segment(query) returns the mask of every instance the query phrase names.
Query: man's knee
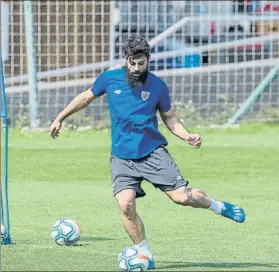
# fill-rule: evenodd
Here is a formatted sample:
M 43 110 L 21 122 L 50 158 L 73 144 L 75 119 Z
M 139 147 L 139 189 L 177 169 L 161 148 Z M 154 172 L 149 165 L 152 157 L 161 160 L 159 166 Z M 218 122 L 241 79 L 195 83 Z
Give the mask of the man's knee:
M 127 190 L 124 190 L 116 195 L 117 200 L 121 211 L 124 216 L 128 219 L 133 217 L 136 213 L 136 208 L 135 195 L 134 193 L 129 191 L 125 192 Z
M 119 206 L 122 213 L 125 217 L 129 219 L 133 217 L 135 215 L 136 211 L 136 207 L 134 201 L 121 201 L 120 203 L 119 201 Z
M 173 201 L 178 204 L 183 205 L 187 205 L 187 204 L 189 200 L 189 195 L 188 190 L 186 186 L 182 186 L 184 187 L 181 187 L 172 191 L 167 191 L 166 193 L 172 200 Z
M 187 189 L 184 193 L 175 195 L 173 199 L 172 200 L 176 203 L 180 205 L 186 206 L 190 205 L 192 197 L 191 191 L 190 193 Z
M 183 189 L 178 188 L 177 190 L 171 192 L 167 192 L 168 196 L 176 203 L 180 205 L 187 206 L 191 206 L 195 200 L 196 200 L 204 196 L 204 192 L 201 190 L 196 188 L 192 188 L 188 189 L 185 187 L 180 187 Z

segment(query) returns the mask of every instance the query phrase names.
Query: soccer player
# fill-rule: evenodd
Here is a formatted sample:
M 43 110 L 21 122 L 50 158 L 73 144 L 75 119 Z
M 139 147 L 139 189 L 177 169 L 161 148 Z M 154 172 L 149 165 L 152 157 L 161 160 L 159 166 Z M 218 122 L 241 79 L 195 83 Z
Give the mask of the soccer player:
M 126 59 L 126 68 L 104 71 L 87 90 L 77 95 L 64 110 L 60 112 L 50 127 L 50 133 L 53 138 L 57 137 L 61 128 L 63 120 L 72 114 L 88 106 L 92 101 L 106 93 L 108 99 L 111 121 L 111 135 L 112 141 L 110 162 L 113 191 L 119 205 L 123 224 L 133 243 L 147 253 L 150 260 L 148 269 L 155 269 L 155 263 L 146 239 L 143 223 L 136 210 L 136 198 L 145 196 L 145 192 L 141 187 L 141 181 L 146 180 L 162 191 L 176 203 L 185 206 L 207 209 L 240 223 L 244 222 L 245 216 L 243 209 L 227 202 L 218 201 L 209 197 L 200 189 L 188 187 L 188 181 L 184 179 L 171 155 L 166 148 L 168 142 L 158 130 L 158 121 L 156 115 L 158 110 L 164 123 L 173 134 L 195 148 L 200 148 L 202 141 L 200 135 L 190 133 L 180 122 L 171 108 L 171 101 L 168 87 L 162 80 L 148 70 L 148 65 L 150 57 L 150 47 L 148 43 L 143 37 L 130 36 L 124 46 L 124 52 Z

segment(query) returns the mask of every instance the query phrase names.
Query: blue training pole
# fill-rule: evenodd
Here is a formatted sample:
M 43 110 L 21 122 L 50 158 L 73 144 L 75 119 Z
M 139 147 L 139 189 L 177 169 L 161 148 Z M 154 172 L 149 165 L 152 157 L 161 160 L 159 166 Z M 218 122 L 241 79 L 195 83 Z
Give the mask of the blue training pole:
M 1 190 L 1 209 L 2 215 L 4 218 L 4 213 L 3 204 L 5 204 L 5 219 L 7 219 L 2 221 L 5 223 L 7 234 L 3 242 L 3 244 L 7 245 L 8 244 L 12 244 L 10 232 L 10 226 L 9 211 L 8 190 L 8 125 L 9 127 L 7 114 L 6 99 L 5 90 L 4 75 L 4 71 L 2 57 L 0 55 L 1 59 L 0 63 L 1 77 L 1 116 L 4 120 L 5 128 L 5 139 L 4 137 L 5 145 L 4 150 L 5 154 L 4 163 L 4 193 L 5 197 L 4 199 L 4 203 L 2 203 L 3 199 L 2 194 L 2 187 Z

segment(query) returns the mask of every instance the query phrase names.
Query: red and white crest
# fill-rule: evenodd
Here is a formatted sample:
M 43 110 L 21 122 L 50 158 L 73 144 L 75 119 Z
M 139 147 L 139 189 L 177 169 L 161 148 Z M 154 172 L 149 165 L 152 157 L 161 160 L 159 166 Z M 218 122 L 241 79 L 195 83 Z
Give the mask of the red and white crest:
M 142 91 L 141 93 L 141 97 L 143 101 L 149 100 L 148 99 L 150 95 L 150 92 Z

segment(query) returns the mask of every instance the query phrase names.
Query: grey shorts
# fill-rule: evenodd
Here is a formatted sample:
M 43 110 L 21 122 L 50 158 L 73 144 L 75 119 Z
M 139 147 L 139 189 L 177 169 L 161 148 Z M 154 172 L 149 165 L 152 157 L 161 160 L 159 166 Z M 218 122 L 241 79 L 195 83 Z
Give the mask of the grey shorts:
M 188 185 L 188 181 L 185 181 L 180 172 L 174 160 L 165 147 L 160 146 L 147 156 L 141 159 L 133 160 L 135 159 L 122 159 L 117 157 L 112 154 L 110 159 L 112 183 L 114 195 L 125 189 L 134 189 L 136 192 L 136 197 L 142 197 L 147 195 L 141 187 L 141 182 L 145 180 L 151 183 L 156 188 L 158 188 L 164 192 L 174 190 L 180 187 Z

